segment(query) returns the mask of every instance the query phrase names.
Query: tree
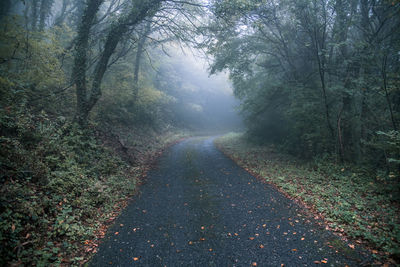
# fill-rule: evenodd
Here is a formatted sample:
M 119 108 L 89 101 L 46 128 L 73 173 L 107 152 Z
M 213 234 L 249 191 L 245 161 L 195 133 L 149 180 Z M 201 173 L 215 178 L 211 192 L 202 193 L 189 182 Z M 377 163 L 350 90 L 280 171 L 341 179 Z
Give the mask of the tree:
M 123 35 L 132 27 L 138 24 L 145 18 L 154 14 L 162 1 L 160 0 L 135 1 L 132 7 L 110 27 L 99 59 L 93 71 L 91 88 L 88 93 L 87 86 L 86 75 L 88 47 L 90 30 L 94 22 L 94 20 L 100 6 L 104 2 L 101 0 L 89 0 L 82 17 L 82 20 L 79 27 L 76 45 L 75 60 L 73 72 L 73 78 L 76 86 L 77 98 L 77 109 L 76 120 L 82 126 L 86 125 L 89 113 L 93 107 L 97 102 L 101 95 L 101 84 L 103 76 L 107 69 L 110 58 L 114 52 Z
M 207 30 L 210 37 L 205 44 L 214 60 L 210 72 L 229 70 L 234 86 L 235 93 L 242 101 L 242 109 L 247 121 L 249 132 L 262 140 L 279 143 L 295 154 L 310 157 L 322 154 L 337 155 L 339 159 L 358 163 L 368 158 L 368 140 L 374 140 L 377 131 L 396 129 L 399 121 L 398 104 L 397 75 L 393 75 L 399 68 L 399 57 L 396 53 L 399 41 L 400 3 L 396 2 L 361 0 L 342 1 L 312 0 L 290 1 L 235 1 L 217 0 L 212 2 L 213 17 Z

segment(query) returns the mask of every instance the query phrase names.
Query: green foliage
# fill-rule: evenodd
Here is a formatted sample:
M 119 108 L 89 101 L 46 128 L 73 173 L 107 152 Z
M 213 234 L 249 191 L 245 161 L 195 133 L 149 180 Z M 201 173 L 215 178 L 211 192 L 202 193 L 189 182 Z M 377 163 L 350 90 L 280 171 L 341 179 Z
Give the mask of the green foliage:
M 388 165 L 391 169 L 397 171 L 400 165 L 400 135 L 399 131 L 392 131 L 386 132 L 378 131 L 377 133 L 379 137 L 380 137 L 378 142 L 371 144 L 374 146 L 379 149 L 383 150 L 385 152 L 386 158 Z
M 94 221 L 98 219 L 99 211 L 106 211 L 112 208 L 116 201 L 132 193 L 135 183 L 135 176 L 127 176 L 128 165 L 117 158 L 109 151 L 100 145 L 89 130 L 84 131 L 62 120 L 50 119 L 44 112 L 37 116 L 27 112 L 12 116 L 4 114 L 0 117 L 1 135 L 0 140 L 2 148 L 0 157 L 1 167 L 1 183 L 0 204 L 1 218 L 0 222 L 1 259 L 3 264 L 18 260 L 25 265 L 35 264 L 42 265 L 55 264 L 68 255 L 80 244 L 87 239 L 93 238 Z
M 393 159 L 385 161 L 385 150 L 379 142 L 383 136 L 377 136 L 376 131 L 387 132 L 399 125 L 399 96 L 398 75 L 400 67 L 398 57 L 400 31 L 398 27 L 400 4 L 383 1 L 283 1 L 276 2 L 251 0 L 234 1 L 217 0 L 212 3 L 214 15 L 207 30 L 210 37 L 204 46 L 213 57 L 214 61 L 211 67 L 211 73 L 228 70 L 234 86 L 235 95 L 241 100 L 241 108 L 246 121 L 246 125 L 254 140 L 273 143 L 292 154 L 310 159 L 325 154 L 334 155 L 341 160 L 356 163 L 362 163 L 383 168 L 393 163 Z M 365 10 L 358 14 L 355 10 Z

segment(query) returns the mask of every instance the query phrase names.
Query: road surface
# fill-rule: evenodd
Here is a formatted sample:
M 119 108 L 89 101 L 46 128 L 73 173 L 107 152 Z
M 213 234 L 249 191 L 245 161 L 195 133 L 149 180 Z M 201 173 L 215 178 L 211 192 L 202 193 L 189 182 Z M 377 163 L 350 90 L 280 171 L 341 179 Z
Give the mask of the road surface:
M 216 149 L 213 143 L 213 138 L 190 138 L 168 149 L 160 158 L 155 168 L 149 172 L 146 183 L 140 187 L 140 194 L 135 197 L 110 229 L 99 247 L 99 251 L 90 262 L 90 266 L 320 266 L 357 266 L 366 265 L 370 258 L 360 251 L 351 249 L 348 245 L 329 232 L 322 229 L 310 218 L 304 215 L 302 208 L 267 184 L 257 180 Z

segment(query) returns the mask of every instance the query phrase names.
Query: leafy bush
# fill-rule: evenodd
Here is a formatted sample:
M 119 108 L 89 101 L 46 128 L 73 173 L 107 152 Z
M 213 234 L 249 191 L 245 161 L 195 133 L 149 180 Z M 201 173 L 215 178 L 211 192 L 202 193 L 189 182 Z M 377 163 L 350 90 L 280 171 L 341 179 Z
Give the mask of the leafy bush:
M 90 130 L 81 130 L 73 125 L 65 123 L 64 119 L 52 119 L 45 113 L 34 115 L 26 110 L 22 112 L 10 114 L 3 110 L 0 119 L 1 134 L 0 139 L 1 186 L 0 191 L 0 250 L 1 266 L 11 262 L 27 265 L 33 264 L 44 265 L 51 263 L 60 263 L 63 257 L 72 253 L 77 246 L 85 240 L 93 237 L 94 223 L 98 218 L 99 209 L 104 211 L 111 208 L 117 200 L 131 193 L 135 185 L 135 176 L 127 177 L 129 169 L 126 163 L 117 158 L 108 150 L 100 145 Z

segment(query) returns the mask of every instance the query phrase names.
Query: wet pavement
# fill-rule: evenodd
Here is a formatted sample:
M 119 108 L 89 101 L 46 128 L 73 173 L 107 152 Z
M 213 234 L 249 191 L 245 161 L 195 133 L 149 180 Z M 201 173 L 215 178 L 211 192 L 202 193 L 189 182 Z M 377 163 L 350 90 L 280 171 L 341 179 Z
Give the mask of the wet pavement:
M 148 173 L 147 181 L 140 189 L 141 193 L 135 197 L 110 229 L 99 248 L 98 252 L 90 262 L 90 266 L 320 266 L 357 266 L 368 265 L 369 255 L 352 249 L 343 241 L 328 231 L 323 230 L 302 212 L 302 208 L 270 186 L 253 177 L 216 149 L 213 143 L 213 138 L 190 138 L 170 148 L 162 155 L 154 169 Z

